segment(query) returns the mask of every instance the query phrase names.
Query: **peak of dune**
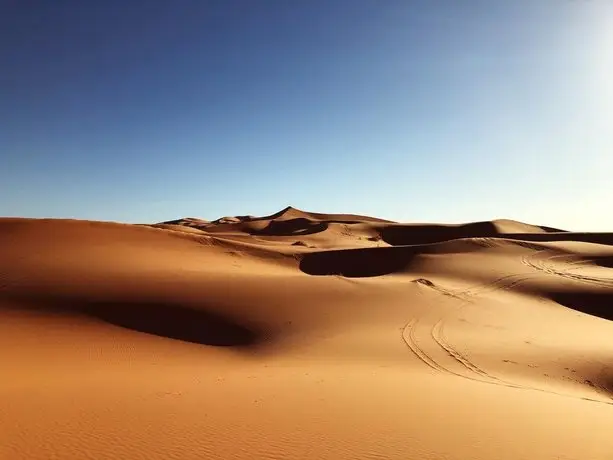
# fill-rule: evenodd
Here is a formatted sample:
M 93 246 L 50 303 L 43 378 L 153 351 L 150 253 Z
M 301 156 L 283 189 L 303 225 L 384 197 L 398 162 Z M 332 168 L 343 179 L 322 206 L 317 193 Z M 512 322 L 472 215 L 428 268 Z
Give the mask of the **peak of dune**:
M 270 220 L 305 218 L 313 220 L 331 222 L 371 222 L 392 223 L 392 221 L 368 216 L 355 214 L 335 213 L 326 213 L 307 211 L 291 206 L 287 206 L 280 211 L 271 215 L 261 218 L 264 219 L 272 219 Z
M 263 217 L 262 219 L 268 219 L 275 220 L 282 219 L 303 218 L 308 217 L 308 213 L 297 208 L 292 206 L 287 206 L 279 211 L 268 216 Z
M 290 205 L 288 206 L 287 206 L 280 211 L 277 213 L 281 215 L 288 213 L 296 212 L 300 213 L 305 212 L 295 207 L 294 207 Z

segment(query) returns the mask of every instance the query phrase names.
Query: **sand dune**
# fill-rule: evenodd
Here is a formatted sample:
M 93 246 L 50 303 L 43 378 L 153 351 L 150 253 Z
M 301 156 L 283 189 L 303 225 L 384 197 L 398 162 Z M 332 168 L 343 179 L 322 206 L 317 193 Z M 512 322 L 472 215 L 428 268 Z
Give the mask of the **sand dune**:
M 229 216 L 212 221 L 190 218 L 145 225 L 51 219 L 0 219 L 0 366 L 0 459 L 173 459 L 303 459 L 613 459 L 609 430 L 613 417 L 613 234 L 572 232 L 507 220 L 451 225 L 398 223 L 364 216 L 312 213 L 289 207 L 267 217 Z

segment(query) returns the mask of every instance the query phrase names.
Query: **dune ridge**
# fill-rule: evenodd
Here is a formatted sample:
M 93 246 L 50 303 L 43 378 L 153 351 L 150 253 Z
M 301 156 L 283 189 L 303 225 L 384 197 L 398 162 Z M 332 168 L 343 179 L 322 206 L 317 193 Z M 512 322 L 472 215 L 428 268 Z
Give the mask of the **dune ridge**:
M 308 212 L 290 206 L 268 216 L 228 216 L 210 221 L 191 217 L 141 225 L 61 219 L 0 218 L 0 362 L 5 378 L 0 386 L 0 459 L 96 458 L 205 459 L 222 458 L 439 459 L 612 459 L 608 429 L 613 418 L 613 233 L 579 233 L 504 219 L 456 225 L 401 223 L 365 216 Z

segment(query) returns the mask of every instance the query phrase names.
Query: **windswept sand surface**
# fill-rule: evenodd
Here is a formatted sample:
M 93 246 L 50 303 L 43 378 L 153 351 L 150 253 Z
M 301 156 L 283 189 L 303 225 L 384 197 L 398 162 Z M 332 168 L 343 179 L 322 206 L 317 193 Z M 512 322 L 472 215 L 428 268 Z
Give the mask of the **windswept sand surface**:
M 67 220 L 0 219 L 0 459 L 303 459 L 612 460 L 613 453 L 613 234 L 573 233 L 506 220 L 458 225 L 401 224 L 363 216 L 315 214 L 289 208 L 268 217 L 237 216 L 211 222 L 190 218 L 150 226 Z

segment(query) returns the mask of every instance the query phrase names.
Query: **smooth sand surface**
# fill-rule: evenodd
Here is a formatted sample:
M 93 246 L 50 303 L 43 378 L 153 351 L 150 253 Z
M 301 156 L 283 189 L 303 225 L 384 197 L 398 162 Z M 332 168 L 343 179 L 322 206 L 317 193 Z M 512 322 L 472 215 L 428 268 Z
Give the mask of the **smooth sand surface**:
M 211 222 L 190 218 L 148 226 L 71 220 L 0 218 L 0 459 L 297 459 L 612 460 L 613 451 L 613 234 L 577 233 L 505 220 L 458 225 L 402 224 L 362 216 L 317 214 L 289 208 L 267 217 L 226 217 Z

